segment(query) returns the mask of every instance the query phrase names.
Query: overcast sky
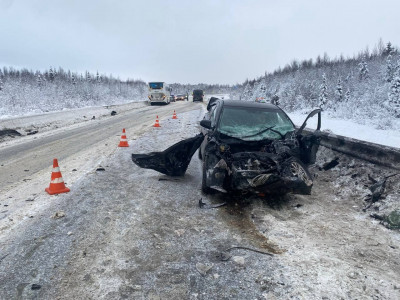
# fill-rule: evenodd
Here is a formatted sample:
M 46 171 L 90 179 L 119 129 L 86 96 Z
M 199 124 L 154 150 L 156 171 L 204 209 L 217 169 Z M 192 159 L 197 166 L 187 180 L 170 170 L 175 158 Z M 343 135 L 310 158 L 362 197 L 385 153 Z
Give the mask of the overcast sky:
M 182 0 L 149 0 L 145 1 L 109 0 L 0 0 L 0 66 L 24 67 L 42 70 L 55 66 L 82 72 L 86 70 L 119 76 L 123 79 L 130 78 L 157 81 L 188 83 L 210 83 L 233 84 L 258 77 L 290 62 L 294 59 L 314 59 L 325 52 L 331 57 L 340 55 L 351 56 L 369 46 L 371 50 L 381 37 L 386 44 L 389 40 L 396 46 L 400 46 L 400 0 L 394 0 L 336 0 L 332 1 L 316 0 L 204 0 L 200 1 Z

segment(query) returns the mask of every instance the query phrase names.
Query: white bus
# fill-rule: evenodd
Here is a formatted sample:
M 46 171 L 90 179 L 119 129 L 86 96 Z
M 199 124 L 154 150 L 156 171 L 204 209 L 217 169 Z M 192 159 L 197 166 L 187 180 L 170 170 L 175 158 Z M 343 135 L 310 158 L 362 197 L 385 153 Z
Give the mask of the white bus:
M 171 90 L 165 82 L 149 82 L 149 91 L 148 96 L 151 106 L 155 103 L 162 104 L 169 104 L 170 102 L 170 92 Z

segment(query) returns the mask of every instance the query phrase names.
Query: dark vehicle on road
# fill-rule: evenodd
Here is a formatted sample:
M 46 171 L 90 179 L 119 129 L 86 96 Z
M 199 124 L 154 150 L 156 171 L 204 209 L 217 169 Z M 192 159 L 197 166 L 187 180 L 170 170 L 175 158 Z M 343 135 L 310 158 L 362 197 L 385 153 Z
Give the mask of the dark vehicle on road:
M 177 95 L 175 96 L 175 100 L 181 100 L 182 101 L 186 99 L 186 95 L 182 94 Z
M 175 102 L 176 100 L 175 101 L 175 96 L 174 95 L 170 95 L 170 102 Z
M 225 100 L 216 100 L 200 124 L 203 128 L 204 139 L 199 150 L 199 157 L 203 160 L 202 189 L 206 193 L 215 190 L 223 192 L 235 191 L 250 192 L 264 194 L 282 194 L 289 193 L 310 194 L 313 183 L 312 178 L 308 170 L 307 165 L 314 163 L 319 144 L 319 135 L 321 115 L 321 109 L 314 110 L 307 118 L 302 127 L 296 129 L 293 123 L 283 110 L 273 104 L 261 104 L 252 102 Z M 302 135 L 308 119 L 318 113 L 318 122 L 317 129 L 313 134 Z
M 199 157 L 202 161 L 202 190 L 206 193 L 216 191 L 225 192 L 236 192 L 262 194 L 284 194 L 289 193 L 310 194 L 313 183 L 312 177 L 309 172 L 307 166 L 314 163 L 319 145 L 321 121 L 321 109 L 316 109 L 310 113 L 301 127 L 297 129 L 284 111 L 275 105 L 241 101 L 214 99 L 207 107 L 208 111 L 200 124 L 202 128 L 200 134 L 192 138 L 181 141 L 162 152 L 155 152 L 147 154 L 132 154 L 132 161 L 141 167 L 150 168 L 170 176 L 183 176 L 193 155 L 200 146 Z M 303 133 L 308 119 L 318 114 L 317 129 L 312 133 Z
M 193 90 L 193 94 L 192 92 L 193 98 L 193 102 L 197 101 L 201 101 L 201 103 L 204 99 L 204 94 L 203 90 Z

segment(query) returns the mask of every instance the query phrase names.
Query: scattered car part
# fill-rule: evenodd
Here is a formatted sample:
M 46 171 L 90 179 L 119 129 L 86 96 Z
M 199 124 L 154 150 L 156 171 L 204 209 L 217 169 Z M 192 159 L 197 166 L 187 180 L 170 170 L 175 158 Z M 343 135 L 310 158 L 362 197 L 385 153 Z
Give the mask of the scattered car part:
M 132 154 L 132 161 L 140 167 L 152 169 L 169 176 L 183 176 L 186 171 L 192 157 L 200 145 L 204 137 L 202 134 L 199 134 L 194 137 L 181 141 L 177 143 L 165 150 L 161 152 L 154 152 L 147 154 Z
M 3 129 L 5 130 L 0 130 L 0 138 L 4 136 L 14 137 L 17 136 L 21 136 L 21 135 L 18 131 L 11 129 Z
M 221 207 L 226 205 L 228 203 L 224 202 L 217 204 L 212 205 L 208 204 L 201 199 L 203 198 L 200 198 L 199 203 L 199 207 L 205 209 L 211 209 Z
M 331 169 L 335 167 L 339 164 L 339 157 L 337 157 L 333 158 L 333 159 L 329 161 L 324 163 L 320 169 L 326 171 Z
M 231 250 L 236 249 L 240 249 L 247 250 L 258 253 L 271 256 L 274 256 L 274 254 L 267 252 L 251 248 L 242 246 L 233 246 L 229 248 L 220 253 L 220 256 L 219 256 L 222 261 L 227 261 L 233 256 L 228 253 Z

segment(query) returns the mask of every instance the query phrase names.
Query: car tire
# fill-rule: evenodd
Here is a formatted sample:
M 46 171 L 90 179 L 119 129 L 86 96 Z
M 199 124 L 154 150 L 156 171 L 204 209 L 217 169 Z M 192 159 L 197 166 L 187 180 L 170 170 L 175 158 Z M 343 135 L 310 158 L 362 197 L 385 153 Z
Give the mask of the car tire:
M 298 159 L 294 158 L 292 158 L 287 161 L 285 165 L 285 175 L 289 176 L 293 176 L 297 177 L 303 181 L 303 186 L 301 187 L 302 193 L 306 194 L 310 194 L 313 183 L 312 176 L 305 165 Z

